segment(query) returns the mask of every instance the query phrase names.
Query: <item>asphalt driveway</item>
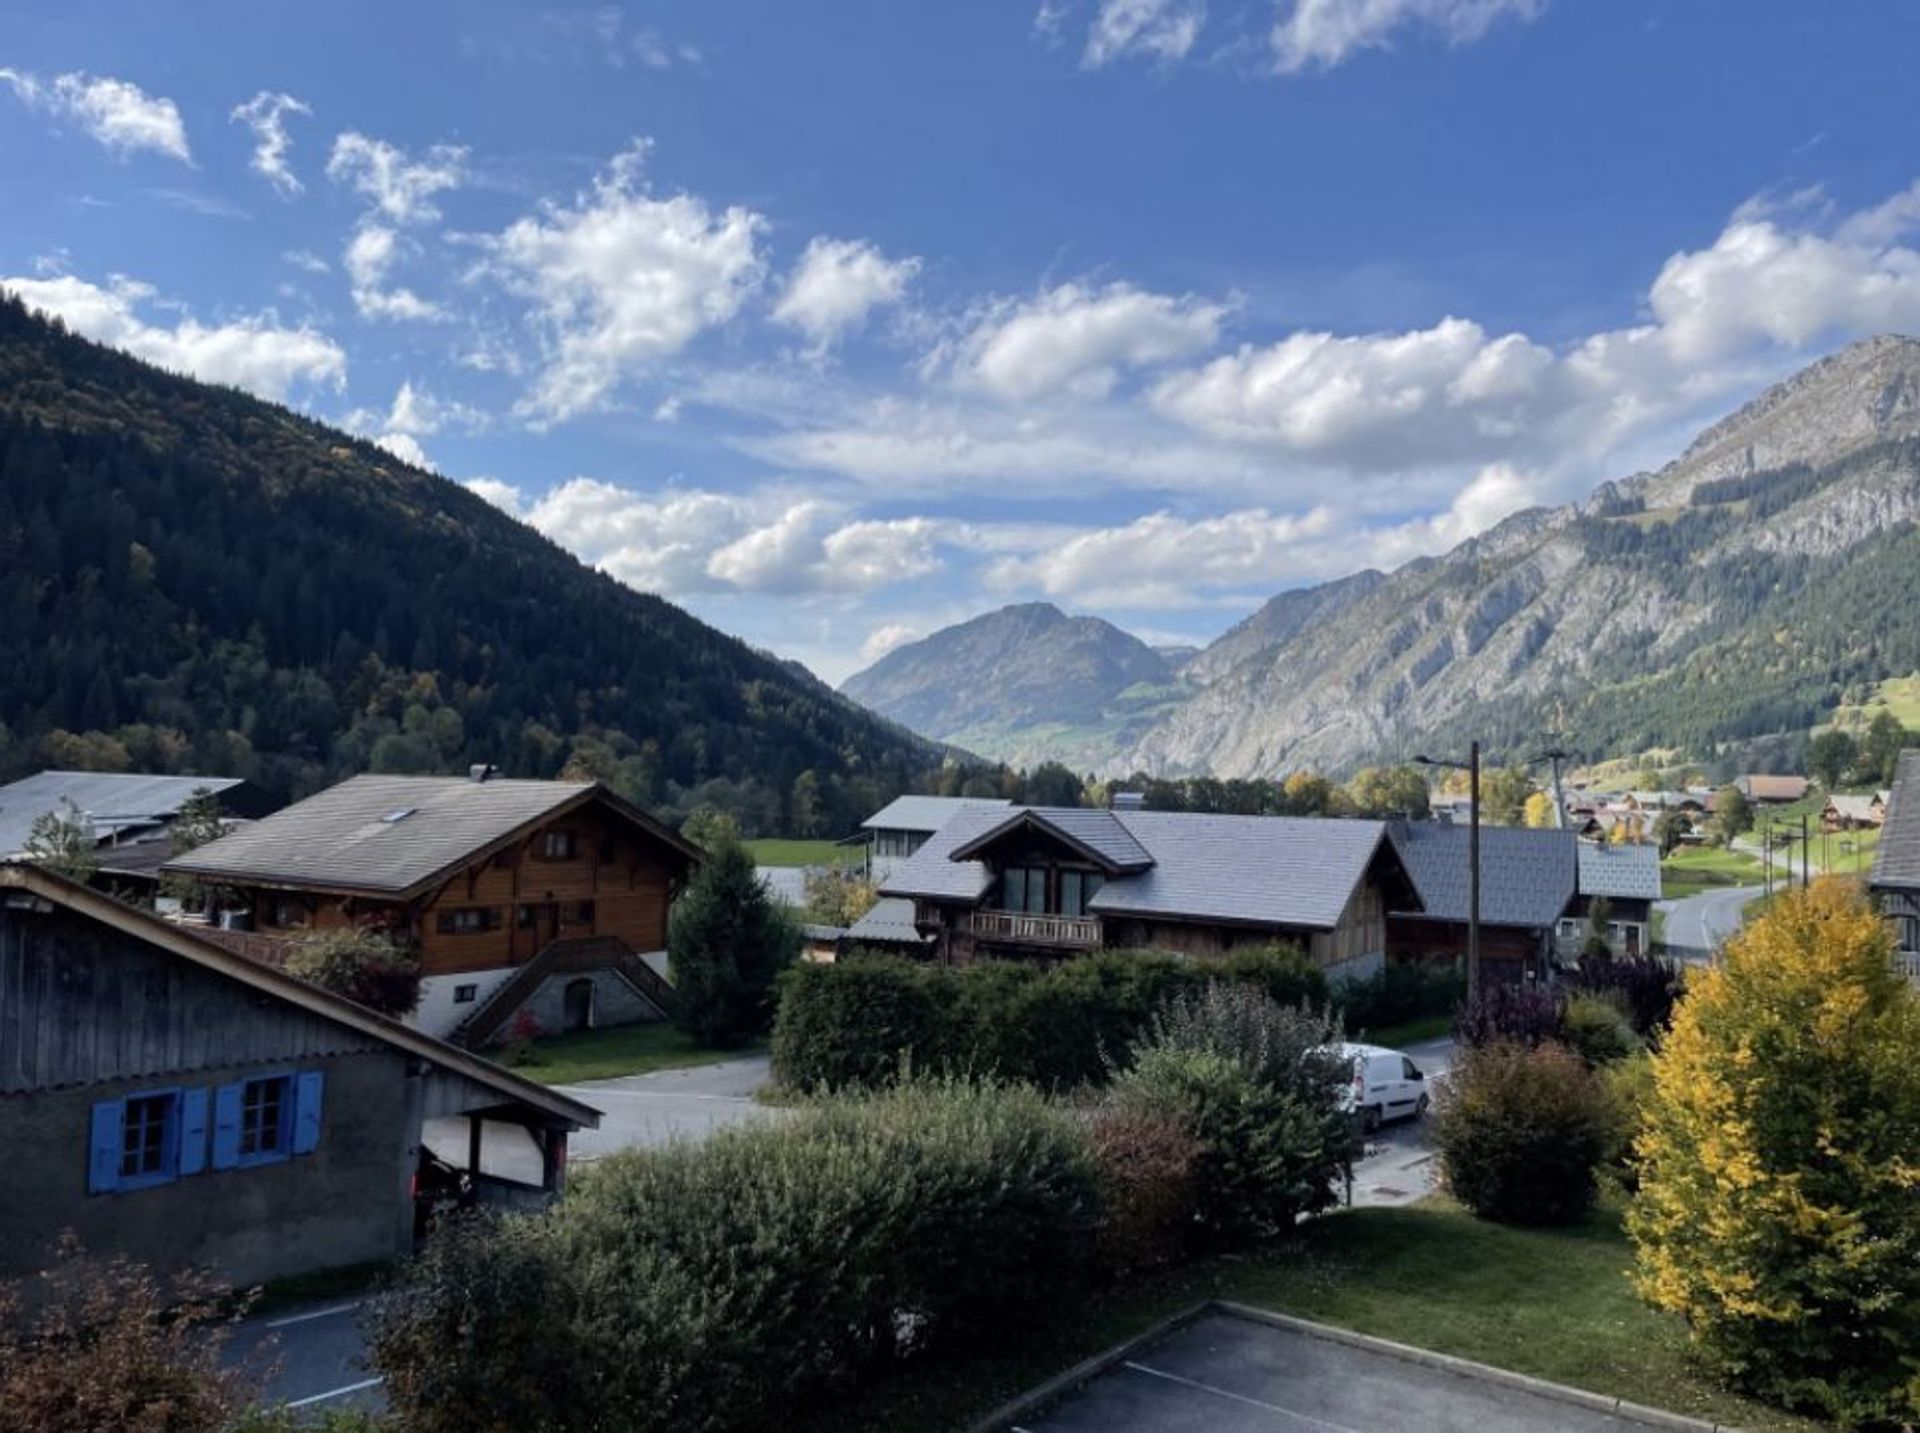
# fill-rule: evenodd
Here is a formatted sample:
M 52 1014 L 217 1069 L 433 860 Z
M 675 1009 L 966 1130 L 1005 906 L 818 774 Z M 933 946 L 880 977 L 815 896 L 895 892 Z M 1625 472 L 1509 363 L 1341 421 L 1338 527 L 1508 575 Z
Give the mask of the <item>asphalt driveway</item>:
M 559 1087 L 561 1092 L 602 1112 L 599 1129 L 579 1131 L 569 1142 L 569 1157 L 576 1161 L 592 1160 L 625 1148 L 658 1146 L 679 1137 L 700 1139 L 720 1128 L 781 1117 L 785 1111 L 756 1103 L 754 1095 L 770 1078 L 770 1057 L 763 1054 L 707 1065 Z
M 1481 1367 L 1323 1330 L 1311 1333 L 1222 1312 L 1209 1312 L 1154 1343 L 1133 1349 L 1082 1388 L 1031 1420 L 1016 1418 L 1005 1425 L 1011 1433 L 1368 1433 L 1418 1429 L 1425 1433 L 1612 1433 L 1656 1427 L 1712 1427 L 1652 1412 L 1615 1407 L 1607 1400 Z

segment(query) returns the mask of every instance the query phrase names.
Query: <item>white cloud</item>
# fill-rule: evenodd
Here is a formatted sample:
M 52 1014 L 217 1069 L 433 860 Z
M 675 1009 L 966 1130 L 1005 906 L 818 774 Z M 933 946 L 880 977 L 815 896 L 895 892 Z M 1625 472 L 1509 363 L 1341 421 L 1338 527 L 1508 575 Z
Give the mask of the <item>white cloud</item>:
M 342 419 L 343 426 L 371 437 L 372 441 L 405 460 L 423 468 L 434 468 L 418 440 L 449 430 L 469 431 L 484 425 L 486 415 L 466 404 L 440 399 L 404 379 L 386 412 L 355 408 Z M 504 485 L 496 485 L 505 492 L 515 492 Z
M 255 134 L 255 149 L 249 166 L 285 195 L 299 194 L 304 186 L 291 169 L 287 157 L 291 144 L 286 125 L 288 115 L 311 115 L 310 106 L 287 94 L 262 90 L 249 100 L 235 107 L 230 116 L 231 121 L 245 123 Z
M 858 661 L 862 668 L 869 666 L 894 649 L 916 640 L 924 634 L 912 625 L 896 622 L 883 624 L 873 629 L 863 642 L 859 650 Z
M 1276 68 L 1283 74 L 1335 67 L 1359 51 L 1388 45 L 1396 31 L 1408 28 L 1428 28 L 1455 46 L 1478 40 L 1498 21 L 1509 16 L 1526 22 L 1542 10 L 1545 0 L 1289 0 L 1282 0 L 1282 13 L 1270 34 Z
M 491 477 L 479 477 L 467 481 L 462 485 L 486 501 L 515 517 L 522 517 L 522 494 L 517 486 Z
M 139 150 L 148 150 L 191 164 L 190 151 L 182 117 L 173 100 L 149 95 L 131 82 L 77 72 L 63 74 L 46 83 L 31 73 L 0 68 L 0 80 L 10 85 L 18 97 L 31 108 L 43 110 L 57 118 L 71 118 L 103 146 L 122 157 Z
M 377 445 L 408 464 L 429 471 L 434 471 L 434 465 L 416 438 L 406 433 L 386 433 L 378 436 L 373 440 Z
M 365 196 L 388 221 L 402 225 L 424 223 L 440 218 L 433 196 L 458 186 L 465 177 L 466 148 L 456 145 L 433 145 L 417 160 L 388 142 L 350 131 L 337 135 L 327 164 L 327 176 Z
M 343 254 L 343 265 L 349 277 L 351 293 L 357 310 L 366 318 L 405 321 L 433 321 L 444 316 L 439 306 L 403 286 L 388 288 L 385 280 L 394 263 L 416 252 L 415 245 L 392 227 L 369 221 L 356 228 Z
M 870 243 L 815 237 L 794 268 L 772 313 L 773 321 L 798 329 L 823 350 L 863 323 L 874 308 L 898 302 L 922 263 L 917 257 L 890 260 Z
M 934 355 L 933 365 L 950 361 L 957 381 L 1009 400 L 1023 401 L 1058 393 L 1097 398 L 1111 391 L 1124 370 L 1138 370 L 1178 359 L 1215 344 L 1229 306 L 1187 295 L 1178 297 L 1152 293 L 1118 282 L 1098 290 L 1067 282 L 1024 302 L 993 304 L 959 343 Z
M 283 400 L 298 385 L 339 388 L 344 384 L 348 359 L 339 345 L 311 327 L 286 328 L 270 311 L 210 327 L 183 315 L 171 327 L 143 320 L 135 309 L 156 296 L 151 286 L 117 275 L 104 287 L 65 275 L 51 278 L 0 277 L 0 288 L 11 290 L 31 307 L 59 317 L 75 331 L 156 364 L 206 381 L 237 386 L 273 400 Z
M 692 194 L 656 198 L 639 177 L 646 146 L 640 143 L 618 158 L 571 206 L 551 205 L 486 241 L 491 270 L 533 305 L 533 320 L 546 345 L 545 365 L 523 403 L 524 411 L 544 419 L 564 419 L 598 406 L 626 377 L 682 350 L 701 333 L 731 319 L 764 276 L 757 240 L 766 223 L 760 215 L 737 205 L 717 213 Z
M 1101 0 L 1089 30 L 1082 63 L 1092 69 L 1128 55 L 1144 55 L 1165 64 L 1183 59 L 1196 42 L 1206 14 L 1203 0 Z M 1055 29 L 1060 19 L 1057 14 L 1050 17 Z M 1049 13 L 1043 4 L 1042 16 Z
M 283 255 L 285 261 L 304 272 L 317 275 L 323 275 L 331 273 L 331 267 L 326 260 L 309 250 L 300 249 L 286 251 Z

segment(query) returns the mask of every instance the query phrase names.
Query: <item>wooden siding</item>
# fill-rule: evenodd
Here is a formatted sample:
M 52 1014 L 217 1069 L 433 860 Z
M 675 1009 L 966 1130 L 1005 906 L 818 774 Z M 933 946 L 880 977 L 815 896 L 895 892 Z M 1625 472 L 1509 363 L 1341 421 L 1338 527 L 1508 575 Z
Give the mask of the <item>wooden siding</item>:
M 379 1050 L 379 1041 L 282 1001 L 266 999 L 134 939 L 61 910 L 47 913 L 0 908 L 0 1095 L 69 1085 Z
M 1339 921 L 1331 931 L 1314 932 L 1307 950 L 1316 965 L 1324 968 L 1367 956 L 1383 953 L 1387 946 L 1386 924 L 1387 906 L 1377 875 L 1372 871 L 1355 888 L 1342 911 Z

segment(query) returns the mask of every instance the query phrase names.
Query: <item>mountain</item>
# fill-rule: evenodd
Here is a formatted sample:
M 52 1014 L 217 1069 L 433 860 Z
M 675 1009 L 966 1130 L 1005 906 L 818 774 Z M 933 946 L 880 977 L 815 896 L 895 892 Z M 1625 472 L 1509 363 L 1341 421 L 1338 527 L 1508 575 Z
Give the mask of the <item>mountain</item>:
M 945 752 L 656 597 L 629 590 L 451 481 L 409 466 L 373 445 L 253 397 L 181 378 L 73 336 L 0 295 L 0 671 L 0 775 L 47 763 L 245 775 L 281 796 L 298 796 L 356 770 L 460 770 L 480 760 L 523 775 L 599 774 L 636 799 L 677 812 L 704 801 L 735 811 L 748 829 L 842 830 L 939 763 Z
M 895 649 L 841 685 L 842 694 L 916 730 L 991 757 L 1023 766 L 1054 758 L 1080 769 L 1105 761 L 1143 734 L 1156 716 L 1185 694 L 1176 672 L 1181 663 L 1100 618 L 1068 616 L 1050 603 L 1031 603 L 1001 608 Z
M 1453 750 L 1477 736 L 1504 759 L 1530 754 L 1551 730 L 1592 756 L 1675 746 L 1701 757 L 1722 746 L 1806 728 L 1878 680 L 1920 668 L 1920 340 L 1888 336 L 1855 345 L 1800 372 L 1707 430 L 1661 471 L 1609 483 L 1579 506 L 1523 512 L 1441 557 L 1281 597 L 1185 668 L 1200 689 L 1108 764 L 1111 769 L 1255 777 L 1310 766 L 1335 773 L 1432 745 Z

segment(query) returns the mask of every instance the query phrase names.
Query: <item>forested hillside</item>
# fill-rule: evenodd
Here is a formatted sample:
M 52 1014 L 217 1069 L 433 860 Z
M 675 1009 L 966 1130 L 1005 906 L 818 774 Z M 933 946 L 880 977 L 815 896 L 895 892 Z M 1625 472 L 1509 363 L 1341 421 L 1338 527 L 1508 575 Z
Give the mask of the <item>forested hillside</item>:
M 735 812 L 748 830 L 839 831 L 940 765 L 942 751 L 673 606 L 598 573 L 456 484 L 404 464 L 377 447 L 249 396 L 183 379 L 70 335 L 0 295 L 0 775 L 51 764 L 246 775 L 280 796 L 297 797 L 354 771 L 454 771 L 487 760 L 516 775 L 601 775 L 637 800 L 683 812 L 702 802 Z

